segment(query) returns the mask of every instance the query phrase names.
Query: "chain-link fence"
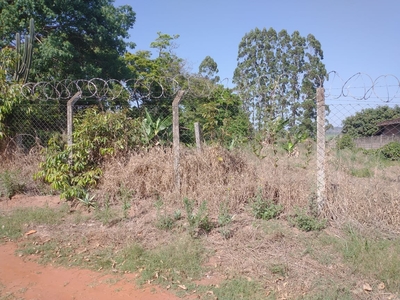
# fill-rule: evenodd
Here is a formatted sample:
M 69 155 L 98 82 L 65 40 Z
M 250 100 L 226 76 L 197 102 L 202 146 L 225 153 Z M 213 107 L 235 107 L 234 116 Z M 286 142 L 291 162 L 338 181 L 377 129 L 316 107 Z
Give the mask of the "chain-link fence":
M 319 201 L 324 204 L 324 211 L 333 218 L 339 218 L 344 217 L 360 224 L 370 224 L 379 225 L 387 228 L 394 224 L 399 224 L 399 219 L 396 208 L 400 195 L 400 171 L 396 162 L 400 159 L 400 105 L 399 81 L 395 76 L 381 76 L 374 80 L 368 76 L 357 74 L 346 81 L 340 81 L 334 89 L 329 81 L 324 86 L 331 86 L 324 91 L 325 119 L 321 118 L 322 125 L 325 129 L 325 134 L 317 141 L 319 154 L 317 160 L 318 167 L 317 181 Z
M 67 124 L 67 114 L 66 103 L 53 102 L 49 101 L 42 101 L 44 102 L 20 104 L 14 107 L 12 115 L 7 123 L 7 126 L 9 130 L 8 134 L 7 147 L 13 149 L 17 148 L 24 151 L 28 151 L 34 147 L 42 147 L 47 145 L 47 142 L 55 133 L 60 134 L 66 134 Z
M 228 149 L 243 144 L 261 159 L 268 161 L 267 165 L 275 167 L 270 170 L 277 172 L 277 166 L 290 157 L 298 155 L 299 149 L 304 152 L 303 160 L 294 163 L 306 170 L 298 176 L 310 179 L 308 190 L 316 190 L 316 201 L 319 212 L 338 217 L 356 203 L 368 203 L 366 215 L 380 201 L 380 196 L 391 203 L 398 197 L 400 177 L 395 169 L 384 167 L 399 154 L 398 145 L 391 143 L 400 140 L 399 80 L 395 77 L 381 76 L 374 80 L 358 74 L 346 80 L 338 80 L 337 73 L 331 73 L 323 88 L 318 88 L 310 109 L 309 124 L 310 132 L 308 140 L 297 132 L 286 129 L 291 125 L 275 118 L 262 130 L 248 129 L 249 124 L 256 127 L 247 114 L 235 110 L 239 102 L 241 91 L 227 95 L 224 89 L 197 78 L 188 79 L 184 84 L 173 79 L 128 81 L 103 80 L 99 79 L 72 81 L 53 84 L 48 83 L 28 84 L 23 87 L 23 93 L 29 100 L 33 94 L 36 101 L 16 107 L 8 123 L 12 145 L 28 150 L 36 145 L 45 147 L 50 137 L 57 133 L 71 140 L 72 116 L 68 116 L 68 101 L 74 115 L 93 105 L 104 111 L 128 110 L 131 117 L 147 118 L 147 123 L 153 129 L 164 120 L 169 119 L 174 129 L 169 139 L 174 148 L 175 183 L 179 187 L 179 171 L 180 143 L 201 148 L 201 143 L 223 143 Z M 195 126 L 199 116 L 208 121 Z M 276 97 L 277 91 L 268 90 L 269 96 Z M 200 128 L 207 133 L 201 137 Z M 147 111 L 153 119 L 149 123 Z M 289 110 L 281 110 L 282 116 Z M 219 103 L 219 97 L 226 102 Z M 385 209 L 377 216 L 383 216 Z M 373 199 L 366 199 L 373 194 Z M 359 216 L 358 220 L 366 219 Z

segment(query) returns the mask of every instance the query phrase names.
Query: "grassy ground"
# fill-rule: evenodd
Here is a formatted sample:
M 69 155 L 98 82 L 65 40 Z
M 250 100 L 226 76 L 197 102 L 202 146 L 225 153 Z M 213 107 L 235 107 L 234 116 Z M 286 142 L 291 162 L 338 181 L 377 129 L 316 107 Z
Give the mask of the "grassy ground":
M 400 292 L 400 241 L 397 236 L 400 229 L 400 217 L 396 210 L 399 192 L 398 177 L 400 166 L 360 152 L 328 150 L 328 200 L 323 216 L 318 217 L 314 214 L 315 196 L 314 184 L 315 166 L 303 151 L 299 157 L 280 156 L 260 160 L 248 152 L 231 152 L 210 146 L 200 155 L 188 149 L 181 161 L 181 189 L 178 193 L 173 187 L 171 152 L 154 149 L 145 155 L 133 155 L 128 160 L 108 162 L 104 167 L 103 180 L 96 190 L 91 191 L 92 202 L 69 202 L 57 208 L 24 208 L 0 213 L 0 238 L 19 242 L 19 254 L 29 256 L 35 253 L 40 262 L 83 267 L 119 275 L 127 272 L 140 273 L 139 282 L 151 282 L 162 285 L 185 298 L 216 299 L 395 299 Z M 25 157 L 1 166 L 8 178 L 18 178 L 3 183 L 3 190 L 14 188 L 30 193 L 49 193 L 48 188 L 30 179 L 40 159 Z M 35 234 L 22 238 L 25 232 L 31 229 L 37 230 Z M 355 171 L 364 168 L 369 171 Z

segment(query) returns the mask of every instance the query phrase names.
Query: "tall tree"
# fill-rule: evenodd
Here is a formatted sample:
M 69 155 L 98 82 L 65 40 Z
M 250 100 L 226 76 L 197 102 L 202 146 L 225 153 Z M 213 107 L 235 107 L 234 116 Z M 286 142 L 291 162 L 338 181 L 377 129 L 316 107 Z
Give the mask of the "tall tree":
M 199 74 L 208 79 L 214 82 L 219 82 L 220 78 L 217 74 L 219 72 L 217 63 L 214 60 L 214 59 L 209 56 L 206 56 L 199 66 Z
M 170 113 L 172 100 L 173 96 L 176 91 L 176 85 L 179 81 L 179 87 L 183 86 L 185 74 L 183 60 L 176 55 L 173 50 L 179 46 L 173 41 L 179 38 L 179 35 L 171 35 L 158 32 L 156 40 L 151 43 L 149 47 L 157 49 L 158 53 L 156 58 L 152 58 L 151 52 L 142 50 L 132 53 L 125 53 L 124 60 L 130 72 L 130 77 L 136 80 L 128 82 L 130 86 L 135 89 L 136 93 L 134 93 L 132 101 L 134 105 L 133 111 L 141 113 L 145 112 L 142 108 L 147 107 L 153 115 L 163 118 Z
M 179 34 L 171 35 L 160 32 L 157 32 L 158 37 L 150 45 L 151 48 L 154 48 L 158 50 L 158 57 L 160 57 L 166 54 L 167 53 L 173 54 L 173 50 L 177 48 L 179 46 L 173 41 L 179 38 Z
M 125 76 L 124 64 L 120 57 L 124 54 L 128 46 L 133 47 L 133 43 L 128 43 L 124 40 L 129 37 L 128 30 L 133 27 L 135 20 L 135 13 L 130 6 L 126 5 L 118 7 L 113 6 L 113 0 L 57 0 L 53 1 L 45 0 L 0 0 L 0 48 L 12 45 L 15 37 L 15 32 L 23 31 L 28 26 L 30 17 L 34 19 L 36 30 L 36 46 L 30 79 L 35 81 L 44 80 L 54 80 L 101 77 L 106 78 L 120 78 Z
M 298 31 L 294 31 L 290 36 L 286 30 L 276 32 L 272 27 L 268 30 L 256 28 L 245 34 L 239 45 L 237 64 L 234 75 L 234 81 L 244 102 L 245 108 L 251 113 L 252 121 L 256 128 L 263 129 L 273 120 L 278 118 L 288 120 L 289 127 L 296 130 L 307 130 L 312 136 L 315 132 L 315 125 L 316 113 L 315 96 L 316 88 L 320 85 L 327 74 L 324 64 L 322 63 L 323 53 L 320 42 L 311 34 L 303 38 Z

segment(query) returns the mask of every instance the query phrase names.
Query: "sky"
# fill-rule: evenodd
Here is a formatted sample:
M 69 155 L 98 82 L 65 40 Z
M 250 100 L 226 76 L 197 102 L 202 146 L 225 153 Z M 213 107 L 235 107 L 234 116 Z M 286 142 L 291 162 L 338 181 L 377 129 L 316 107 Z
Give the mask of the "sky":
M 400 74 L 400 0 L 334 0 L 329 1 L 301 0 L 144 0 L 138 1 L 116 0 L 114 6 L 130 5 L 136 13 L 136 23 L 130 33 L 130 41 L 136 43 L 136 48 L 129 51 L 152 50 L 149 44 L 157 38 L 157 32 L 180 35 L 176 42 L 179 46 L 175 51 L 177 55 L 187 61 L 187 66 L 194 72 L 198 72 L 198 66 L 205 57 L 209 55 L 217 62 L 220 79 L 228 78 L 227 82 L 231 81 L 237 62 L 238 46 L 243 36 L 255 27 L 268 29 L 272 26 L 277 32 L 285 28 L 289 34 L 296 30 L 303 36 L 313 34 L 321 43 L 324 54 L 324 61 L 327 71 L 335 71 L 339 76 L 330 75 L 330 81 L 324 87 L 333 90 L 343 85 L 342 81 L 359 72 L 367 75 L 355 76 L 347 85 L 360 86 L 368 86 L 370 82 L 382 75 L 394 75 L 378 78 L 379 85 L 397 85 L 396 91 L 390 91 L 390 97 L 394 94 L 400 96 L 398 89 Z M 382 89 L 382 98 L 387 97 L 388 89 Z

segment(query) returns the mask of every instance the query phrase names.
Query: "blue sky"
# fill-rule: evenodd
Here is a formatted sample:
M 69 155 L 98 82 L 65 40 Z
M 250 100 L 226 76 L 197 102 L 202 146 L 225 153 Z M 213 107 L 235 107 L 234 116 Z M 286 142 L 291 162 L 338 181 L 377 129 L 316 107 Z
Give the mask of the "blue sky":
M 290 33 L 297 29 L 303 37 L 311 33 L 321 42 L 324 53 L 324 62 L 328 71 L 336 71 L 344 80 L 358 72 L 369 74 L 373 80 L 381 75 L 392 74 L 400 78 L 400 0 L 336 0 L 330 1 L 300 0 L 230 0 L 144 0 L 140 1 L 116 0 L 115 6 L 129 4 L 136 13 L 136 24 L 130 32 L 130 40 L 138 45 L 131 52 L 139 50 L 151 50 L 150 43 L 155 40 L 158 31 L 172 35 L 179 34 L 177 55 L 187 61 L 187 66 L 196 73 L 201 62 L 208 54 L 217 62 L 221 79 L 226 78 L 232 79 L 236 63 L 238 46 L 244 34 L 255 28 L 274 28 L 277 32 L 284 28 Z M 354 79 L 353 86 L 370 80 L 366 76 Z M 397 83 L 392 78 L 388 78 L 389 83 Z M 332 83 L 340 80 L 335 78 Z M 329 83 L 325 88 L 330 88 Z

